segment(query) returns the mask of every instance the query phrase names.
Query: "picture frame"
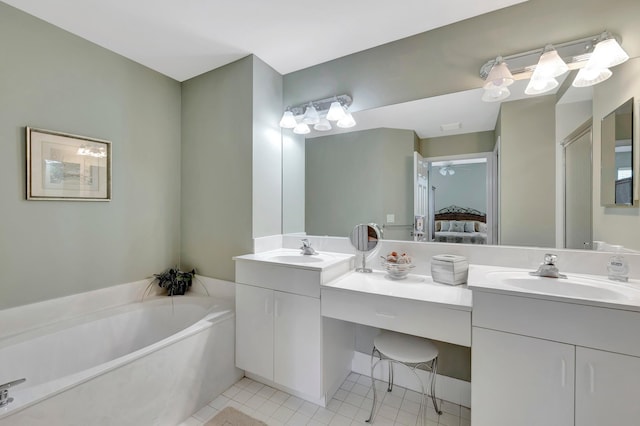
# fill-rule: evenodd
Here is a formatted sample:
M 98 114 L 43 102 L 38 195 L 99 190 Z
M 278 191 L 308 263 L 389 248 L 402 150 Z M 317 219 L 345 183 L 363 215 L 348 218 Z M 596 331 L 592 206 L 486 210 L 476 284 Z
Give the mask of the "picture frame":
M 112 161 L 112 147 L 109 141 L 30 127 L 26 127 L 26 200 L 111 201 Z

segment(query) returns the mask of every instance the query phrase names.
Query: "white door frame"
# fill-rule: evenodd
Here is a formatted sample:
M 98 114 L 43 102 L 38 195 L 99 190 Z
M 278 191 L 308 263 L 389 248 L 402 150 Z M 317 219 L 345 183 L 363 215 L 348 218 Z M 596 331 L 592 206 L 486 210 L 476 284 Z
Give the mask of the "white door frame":
M 496 154 L 494 150 L 491 152 L 485 152 L 464 154 L 435 157 L 428 157 L 424 159 L 428 164 L 430 171 L 432 162 L 453 161 L 467 159 L 482 158 L 486 159 L 487 173 L 486 186 L 486 191 L 487 209 L 486 213 L 487 221 L 487 244 L 497 244 L 494 240 L 494 229 L 497 229 L 497 222 L 495 221 L 494 202 L 494 194 L 497 194 L 497 189 L 498 179 L 496 175 L 497 168 L 495 164 L 496 162 Z

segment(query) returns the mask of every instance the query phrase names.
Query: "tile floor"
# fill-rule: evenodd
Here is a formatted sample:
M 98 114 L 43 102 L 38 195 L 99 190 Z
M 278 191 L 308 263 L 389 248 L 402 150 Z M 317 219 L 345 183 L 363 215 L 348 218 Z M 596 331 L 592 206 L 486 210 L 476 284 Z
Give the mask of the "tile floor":
M 245 377 L 224 392 L 179 426 L 200 426 L 212 418 L 220 410 L 226 406 L 232 406 L 272 426 L 288 425 L 292 426 L 305 425 L 321 426 L 326 425 L 332 426 L 367 425 L 365 421 L 368 417 L 373 399 L 370 378 L 351 372 L 326 408 L 313 404 Z M 392 392 L 386 392 L 386 383 L 377 382 L 378 396 L 382 401 L 375 418 L 373 425 L 382 426 L 413 426 L 420 425 L 417 415 L 419 408 L 420 394 L 395 385 Z M 443 415 L 437 416 L 430 400 L 427 412 L 427 426 L 470 426 L 470 409 L 446 401 L 442 402 Z

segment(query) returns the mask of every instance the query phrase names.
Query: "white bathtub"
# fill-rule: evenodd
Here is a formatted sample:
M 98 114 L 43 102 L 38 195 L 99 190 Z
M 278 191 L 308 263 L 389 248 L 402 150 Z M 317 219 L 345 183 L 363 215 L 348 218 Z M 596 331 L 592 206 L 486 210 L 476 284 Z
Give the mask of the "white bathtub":
M 0 339 L 0 384 L 25 377 L 26 382 L 9 390 L 15 401 L 0 409 L 0 425 L 119 425 L 176 425 L 239 379 L 242 373 L 234 367 L 235 316 L 232 302 L 208 297 L 181 296 L 155 298 L 61 321 Z

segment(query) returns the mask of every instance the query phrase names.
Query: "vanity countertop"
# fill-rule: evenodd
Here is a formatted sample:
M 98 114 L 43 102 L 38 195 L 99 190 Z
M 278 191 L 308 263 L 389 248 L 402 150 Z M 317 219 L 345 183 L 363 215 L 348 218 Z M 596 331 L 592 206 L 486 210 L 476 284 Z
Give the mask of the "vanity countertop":
M 521 268 L 515 268 L 481 265 L 470 265 L 468 283 L 468 289 L 480 291 L 569 303 L 640 312 L 640 280 L 630 280 L 626 283 L 609 280 L 607 277 L 568 273 L 566 278 L 550 278 L 531 276 L 528 271 Z
M 275 265 L 280 265 L 302 269 L 321 271 L 336 266 L 344 264 L 350 264 L 353 260 L 355 256 L 351 254 L 328 252 L 322 252 L 312 255 L 302 255 L 300 250 L 294 249 L 279 249 L 269 251 L 232 257 L 236 261 L 253 261 L 262 262 Z
M 427 302 L 458 310 L 472 311 L 472 292 L 465 286 L 453 286 L 436 283 L 428 276 L 410 274 L 404 279 L 397 280 L 389 278 L 385 271 L 375 270 L 371 273 L 363 273 L 352 271 L 330 282 L 323 284 L 322 288 L 329 288 L 354 292 L 365 293 Z

